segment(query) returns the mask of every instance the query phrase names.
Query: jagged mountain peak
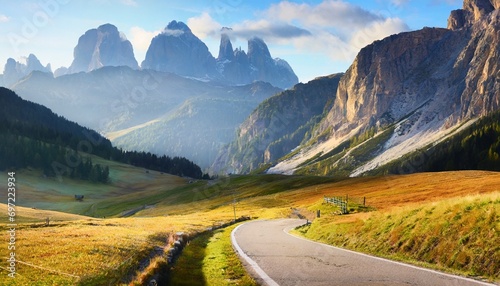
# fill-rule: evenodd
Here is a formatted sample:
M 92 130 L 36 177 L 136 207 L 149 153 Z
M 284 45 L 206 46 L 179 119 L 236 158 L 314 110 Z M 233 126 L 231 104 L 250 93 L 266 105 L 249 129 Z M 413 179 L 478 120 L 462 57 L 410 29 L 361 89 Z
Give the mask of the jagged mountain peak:
M 96 29 L 104 33 L 118 33 L 118 29 L 115 25 L 108 23 L 101 25 Z
M 205 44 L 195 35 L 191 31 L 187 25 L 182 22 L 174 20 L 170 22 L 162 32 L 153 38 L 147 51 L 145 59 L 141 65 L 143 69 L 150 69 L 163 72 L 171 72 L 179 75 L 198 78 L 211 78 L 216 77 L 216 68 L 215 59 L 210 52 Z
M 221 37 L 219 50 L 219 54 L 217 60 L 221 61 L 228 60 L 233 60 L 234 58 L 234 53 L 232 44 L 229 36 L 226 31 L 231 31 L 232 29 L 225 27 L 221 29 Z
M 257 37 L 253 37 L 248 40 L 248 56 L 251 58 L 257 56 L 261 56 L 267 58 L 271 58 L 271 54 L 270 53 L 267 45 L 262 38 Z
M 6 63 L 4 67 L 3 78 L 3 85 L 8 87 L 16 83 L 17 81 L 35 71 L 38 71 L 46 73 L 52 74 L 51 68 L 50 64 L 43 66 L 37 57 L 33 54 L 29 54 L 29 56 L 20 61 L 16 61 L 16 60 L 12 58 L 8 58 Z
M 500 8 L 500 0 L 465 0 L 463 3 L 463 8 L 452 11 L 448 19 L 448 23 L 447 28 L 449 29 L 456 30 L 461 28 L 470 26 L 495 10 Z
M 134 69 L 138 69 L 139 67 L 134 56 L 132 44 L 126 38 L 124 34 L 120 32 L 116 26 L 106 23 L 97 28 L 88 30 L 79 38 L 78 43 L 74 49 L 74 59 L 71 65 L 68 69 L 67 73 L 88 72 L 106 66 L 128 66 Z
M 248 54 L 240 49 L 233 49 L 230 37 L 232 32 L 231 28 L 225 27 L 221 29 L 221 37 L 218 58 L 214 58 L 203 41 L 193 34 L 187 25 L 182 22 L 174 20 L 170 22 L 162 32 L 153 38 L 146 54 L 146 58 L 141 65 L 143 69 L 150 69 L 158 71 L 175 73 L 184 76 L 213 80 L 230 84 L 247 84 L 257 81 L 266 81 L 279 88 L 288 88 L 299 82 L 297 77 L 288 63 L 281 59 L 273 59 L 266 44 L 262 39 L 255 37 L 248 39 Z
M 191 33 L 192 31 L 191 30 L 184 22 L 180 21 L 172 20 L 174 21 L 169 22 L 165 29 L 165 30 L 174 31 L 178 31 L 187 32 Z

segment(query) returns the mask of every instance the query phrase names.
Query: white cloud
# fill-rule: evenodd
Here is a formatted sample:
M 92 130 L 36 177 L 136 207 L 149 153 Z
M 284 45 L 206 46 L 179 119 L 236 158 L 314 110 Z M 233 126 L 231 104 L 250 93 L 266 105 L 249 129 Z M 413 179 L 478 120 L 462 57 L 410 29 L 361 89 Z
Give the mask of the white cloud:
M 335 35 L 326 31 L 320 30 L 312 32 L 312 35 L 298 38 L 292 40 L 293 45 L 302 52 L 307 53 L 314 53 L 323 54 L 327 56 L 331 59 L 335 61 L 352 62 L 353 58 L 356 56 L 357 50 L 353 49 L 351 45 Z
M 381 16 L 368 11 L 358 6 L 342 1 L 337 1 L 327 0 L 317 5 L 301 4 L 291 3 L 286 1 L 273 5 L 265 12 L 268 18 L 289 22 L 296 21 L 306 26 L 334 27 L 340 30 L 348 30 L 357 29 L 375 21 L 384 20 Z
M 360 49 L 376 40 L 381 39 L 393 34 L 409 30 L 408 26 L 399 18 L 384 17 L 379 13 L 372 12 L 350 3 L 339 0 L 326 0 L 316 5 L 300 4 L 284 1 L 270 6 L 270 8 L 258 14 L 259 19 L 242 21 L 231 26 L 232 31 L 228 32 L 232 38 L 247 39 L 253 36 L 261 37 L 269 44 L 292 46 L 300 52 L 323 54 L 335 61 L 352 62 Z M 207 13 L 203 13 L 199 16 L 188 19 L 188 25 L 194 33 L 201 38 L 212 37 L 218 39 L 222 25 L 216 21 Z M 403 5 L 407 0 L 389 0 L 395 5 Z
M 160 30 L 156 31 L 147 31 L 140 27 L 135 26 L 130 29 L 130 41 L 134 47 L 134 51 L 138 52 L 139 53 L 145 53 L 147 50 L 150 44 L 153 37 L 157 35 L 161 32 Z
M 350 43 L 353 48 L 358 50 L 372 43 L 372 42 L 400 32 L 409 30 L 408 26 L 399 18 L 389 18 L 382 21 L 378 21 L 373 23 L 366 27 L 355 32 L 350 40 Z
M 208 13 L 204 12 L 200 16 L 187 19 L 187 24 L 193 33 L 200 38 L 205 38 L 209 36 L 214 36 L 219 35 L 219 31 L 222 29 L 222 25 L 213 19 Z
M 376 40 L 381 39 L 393 34 L 409 30 L 408 26 L 399 18 L 385 18 L 380 15 L 366 10 L 358 6 L 346 2 L 339 1 L 326 0 L 317 5 L 301 4 L 292 3 L 285 1 L 272 6 L 262 14 L 268 19 L 272 19 L 279 20 L 286 23 L 292 23 L 311 33 L 308 35 L 303 35 L 292 40 L 293 45 L 304 52 L 313 50 L 319 53 L 324 54 L 334 60 L 341 61 L 352 61 L 360 49 Z M 402 3 L 408 0 L 392 0 Z
M 263 19 L 256 21 L 245 21 L 232 27 L 233 31 L 232 31 L 231 35 L 247 39 L 251 37 L 256 36 L 270 40 L 290 39 L 305 36 L 312 35 L 309 31 L 287 23 L 283 22 L 276 22 L 265 19 Z
M 4 23 L 10 21 L 10 18 L 5 15 L 1 14 L 0 15 L 0 23 Z

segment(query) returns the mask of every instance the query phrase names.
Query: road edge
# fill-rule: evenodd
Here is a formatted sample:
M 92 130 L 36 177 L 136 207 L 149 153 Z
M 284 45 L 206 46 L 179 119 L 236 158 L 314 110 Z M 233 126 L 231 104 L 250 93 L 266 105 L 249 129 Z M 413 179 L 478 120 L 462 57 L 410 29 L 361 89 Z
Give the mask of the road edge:
M 238 255 L 247 263 L 247 266 L 251 268 L 255 274 L 259 276 L 260 280 L 262 280 L 266 285 L 273 286 L 278 286 L 280 285 L 273 280 L 273 279 L 268 276 L 266 272 L 261 269 L 255 261 L 251 259 L 248 255 L 246 255 L 237 242 L 235 236 L 235 234 L 240 227 L 244 225 L 253 222 L 249 222 L 238 225 L 231 233 L 231 242 Z
M 343 248 L 312 240 L 290 233 L 291 230 L 298 227 L 290 227 L 288 228 L 284 228 L 283 232 L 293 237 L 306 241 L 313 243 L 322 245 L 339 250 L 372 258 L 379 260 L 396 264 L 433 273 L 453 278 L 458 279 L 456 278 L 463 280 L 476 283 L 480 285 L 489 286 L 495 286 L 497 285 L 488 282 L 477 280 L 470 278 L 452 274 L 447 273 L 436 270 L 426 268 L 410 264 L 393 260 L 355 251 Z

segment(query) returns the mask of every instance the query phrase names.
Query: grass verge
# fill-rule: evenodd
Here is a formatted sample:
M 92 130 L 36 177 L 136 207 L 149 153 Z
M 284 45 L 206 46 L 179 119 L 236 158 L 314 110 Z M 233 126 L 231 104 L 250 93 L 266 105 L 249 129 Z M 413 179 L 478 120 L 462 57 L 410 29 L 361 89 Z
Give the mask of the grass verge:
M 331 216 L 323 217 L 314 221 L 311 226 L 301 228 L 297 232 L 311 239 L 359 251 L 453 273 L 499 282 L 500 272 L 500 224 L 499 220 L 500 208 L 500 191 L 494 193 L 447 199 L 438 202 L 410 205 L 382 212 L 374 212 L 366 218 L 348 222 L 338 220 L 339 216 Z
M 191 242 L 185 249 L 176 264 L 171 274 L 170 285 L 257 285 L 255 281 L 247 274 L 237 255 L 233 250 L 230 235 L 232 231 L 237 225 L 234 225 L 229 227 L 212 232 L 202 234 Z

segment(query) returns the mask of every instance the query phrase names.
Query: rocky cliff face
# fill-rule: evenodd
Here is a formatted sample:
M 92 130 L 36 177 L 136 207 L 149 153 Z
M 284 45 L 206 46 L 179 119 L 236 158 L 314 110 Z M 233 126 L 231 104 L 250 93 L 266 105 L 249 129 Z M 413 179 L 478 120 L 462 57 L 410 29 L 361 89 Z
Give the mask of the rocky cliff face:
M 40 62 L 36 56 L 31 53 L 26 59 L 26 63 L 18 62 L 11 58 L 8 59 L 5 65 L 4 69 L 3 78 L 3 82 L 4 86 L 9 87 L 14 84 L 22 78 L 28 75 L 34 71 L 39 71 L 47 73 L 52 73 L 50 64 L 44 67 Z
M 452 11 L 450 16 L 448 20 L 448 29 L 456 30 L 466 26 L 470 26 L 471 25 L 492 12 L 496 9 L 500 9 L 500 0 L 467 0 L 463 2 L 463 7 L 464 8 Z
M 114 25 L 108 24 L 104 24 L 95 29 L 89 30 L 79 38 L 78 43 L 74 50 L 74 59 L 70 67 L 68 68 L 67 73 L 88 72 L 106 66 L 127 66 L 135 69 L 139 68 L 133 53 L 133 48 L 130 42 L 125 37 Z
M 423 28 L 422 30 L 394 35 L 372 44 L 362 49 L 349 69 L 340 81 L 334 105 L 315 130 L 315 140 L 304 146 L 296 156 L 277 165 L 270 171 L 290 173 L 312 158 L 331 151 L 346 141 L 354 142 L 353 138 L 369 138 L 366 134 L 377 135 L 371 142 L 378 142 L 376 146 L 371 146 L 370 140 L 365 143 L 365 150 L 371 150 L 368 154 L 358 155 L 356 148 L 335 154 L 341 158 L 323 165 L 336 166 L 344 164 L 351 175 L 359 175 L 427 145 L 440 140 L 453 133 L 461 124 L 498 110 L 500 106 L 500 33 L 500 10 L 492 8 L 498 7 L 498 1 L 464 1 L 464 9 L 452 12 L 450 29 Z
M 330 76 L 315 79 L 306 84 L 297 84 L 292 89 L 284 91 L 272 97 L 260 104 L 240 126 L 236 139 L 221 151 L 212 167 L 214 173 L 245 173 L 256 169 L 262 164 L 272 163 L 298 146 L 307 134 L 311 134 L 311 130 L 318 121 L 322 113 L 332 105 L 339 81 L 343 74 L 336 74 Z
M 216 76 L 215 60 L 209 51 L 207 46 L 197 37 L 191 31 L 187 25 L 181 22 L 171 21 L 162 33 L 153 38 L 144 60 L 141 65 L 143 69 L 150 69 L 158 71 L 169 72 L 175 73 L 179 75 L 201 78 L 210 78 Z
M 320 131 L 332 126 L 336 129 L 344 125 L 374 124 L 383 127 L 398 121 L 428 101 L 435 103 L 450 103 L 449 108 L 439 111 L 439 116 L 449 118 L 449 125 L 476 116 L 480 116 L 497 109 L 500 89 L 497 75 L 499 68 L 499 14 L 497 10 L 466 29 L 455 31 L 444 29 L 426 28 L 418 31 L 394 35 L 363 48 L 339 84 L 336 103 L 322 124 Z

